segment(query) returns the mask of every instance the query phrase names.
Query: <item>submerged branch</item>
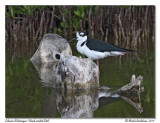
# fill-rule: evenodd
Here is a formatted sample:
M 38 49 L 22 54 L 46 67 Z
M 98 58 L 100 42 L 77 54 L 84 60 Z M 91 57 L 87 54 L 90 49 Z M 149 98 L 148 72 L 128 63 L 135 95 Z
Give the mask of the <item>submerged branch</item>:
M 124 86 L 119 89 L 118 88 L 118 92 L 117 90 L 118 94 L 134 94 L 132 93 L 139 94 L 141 91 L 141 84 L 143 80 L 143 78 L 140 74 L 140 76 L 136 78 L 135 74 L 134 76 L 133 74 L 130 82 L 130 83 Z

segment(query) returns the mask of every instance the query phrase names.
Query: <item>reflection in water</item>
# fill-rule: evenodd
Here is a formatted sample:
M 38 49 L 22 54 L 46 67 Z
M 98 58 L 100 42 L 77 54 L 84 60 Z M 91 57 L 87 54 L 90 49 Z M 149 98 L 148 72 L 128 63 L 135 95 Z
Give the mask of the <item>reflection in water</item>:
M 51 94 L 48 93 L 48 89 L 46 89 L 46 93 L 45 97 L 42 102 L 42 117 L 47 117 L 52 118 L 56 117 L 56 100 L 55 102 L 56 99 L 55 94 L 53 90 L 52 89 Z
M 120 100 L 123 99 L 135 108 L 139 113 L 143 112 L 143 109 L 141 105 L 140 95 L 134 95 L 125 97 L 124 95 L 122 96 L 119 95 L 115 93 L 115 91 L 106 90 L 98 89 L 93 89 L 89 90 L 66 90 L 68 91 L 62 90 L 52 90 L 52 92 L 50 95 L 47 93 L 46 92 L 46 97 L 43 101 L 43 116 L 46 117 L 55 117 L 56 113 L 56 109 L 55 109 L 57 106 L 58 111 L 60 114 L 62 118 L 92 118 L 94 114 L 94 111 L 98 109 Z
M 58 69 L 58 62 L 50 63 L 46 64 L 48 63 L 38 64 L 33 62 L 33 64 L 38 72 L 39 74 L 39 76 L 43 83 L 45 87 L 47 86 L 51 87 L 58 88 L 60 87 L 60 83 L 62 83 L 62 79 L 61 81 L 63 75 L 59 74 Z
M 42 107 L 42 115 L 45 117 L 56 117 L 56 108 L 55 110 L 56 106 L 62 118 L 92 118 L 94 114 L 94 111 L 98 109 L 99 108 L 106 106 L 121 99 L 125 100 L 127 102 L 135 108 L 139 113 L 143 112 L 143 107 L 142 109 L 141 104 L 140 95 L 119 95 L 114 91 L 107 87 L 102 87 L 98 89 L 78 90 L 63 90 L 56 88 L 54 91 L 53 89 L 51 94 L 47 93 L 46 91 L 46 96 L 43 101 Z M 38 65 L 34 64 L 39 74 L 39 75 L 42 80 L 44 87 L 58 87 L 54 84 L 63 82 L 59 79 L 60 74 L 56 74 L 58 70 L 57 63 L 53 64 L 46 64 Z
M 138 95 L 132 95 L 126 96 L 128 95 L 122 96 L 121 97 L 121 98 L 130 104 L 140 113 L 144 112 L 143 111 L 143 106 L 142 108 L 141 103 L 140 94 L 136 94 Z
M 98 95 L 97 91 L 93 91 L 89 90 L 88 91 L 81 90 L 74 92 L 75 91 L 65 92 L 61 92 L 57 93 L 56 104 L 57 104 L 57 108 L 60 113 L 62 118 L 89 118 L 93 117 L 94 110 L 95 111 L 98 107 Z

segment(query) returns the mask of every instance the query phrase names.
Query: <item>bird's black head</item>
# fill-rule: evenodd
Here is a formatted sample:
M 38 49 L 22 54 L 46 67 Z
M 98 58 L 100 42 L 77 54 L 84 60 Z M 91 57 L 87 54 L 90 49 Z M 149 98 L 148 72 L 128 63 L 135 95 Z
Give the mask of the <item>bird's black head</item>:
M 87 40 L 87 36 L 84 32 L 80 30 L 81 31 L 77 31 L 76 34 L 76 38 L 73 38 L 73 39 L 68 42 L 70 42 L 77 39 L 79 41 L 83 41 Z
M 86 36 L 85 32 L 81 31 L 81 30 L 77 31 L 76 35 L 77 35 L 77 38 L 78 36 L 83 37 Z M 78 35 L 77 35 L 78 34 Z

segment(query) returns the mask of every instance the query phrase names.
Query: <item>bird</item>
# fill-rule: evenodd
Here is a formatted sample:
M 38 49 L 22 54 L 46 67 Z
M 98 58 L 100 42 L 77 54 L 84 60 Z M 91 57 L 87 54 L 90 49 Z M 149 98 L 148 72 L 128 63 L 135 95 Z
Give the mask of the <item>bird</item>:
M 125 55 L 126 52 L 134 52 L 134 50 L 132 50 L 121 48 L 117 46 L 111 44 L 100 40 L 94 39 L 87 38 L 89 37 L 82 31 L 77 31 L 76 33 L 76 37 L 69 41 L 70 42 L 72 42 L 74 40 L 78 40 L 76 47 L 78 51 L 79 52 L 84 55 L 93 60 L 97 60 L 98 72 L 99 76 L 100 75 L 99 64 L 99 59 L 102 59 L 109 56 L 116 56 Z

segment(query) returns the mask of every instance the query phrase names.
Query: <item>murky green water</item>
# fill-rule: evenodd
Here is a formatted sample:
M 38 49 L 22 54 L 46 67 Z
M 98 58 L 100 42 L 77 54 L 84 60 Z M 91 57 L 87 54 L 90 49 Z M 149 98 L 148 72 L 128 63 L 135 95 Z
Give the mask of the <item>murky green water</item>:
M 120 61 L 120 57 L 111 57 L 100 60 L 100 85 L 109 87 L 113 89 L 117 89 L 130 82 L 130 78 L 134 73 L 136 76 L 141 75 L 143 76 L 143 81 L 144 91 L 140 95 L 136 97 L 138 100 L 131 101 L 132 104 L 123 99 L 120 97 L 100 97 L 100 93 L 102 93 L 97 90 L 85 91 L 65 91 L 55 90 L 51 87 L 44 87 L 40 78 L 40 75 L 30 61 L 29 58 L 21 59 L 23 58 L 13 58 L 7 57 L 6 60 L 6 117 L 9 118 L 17 117 L 20 118 L 37 118 L 42 117 L 55 118 L 66 117 L 64 118 L 73 117 L 77 117 L 110 118 L 140 118 L 138 117 L 145 118 L 155 118 L 155 71 L 154 56 L 154 52 L 150 51 L 150 52 L 147 58 L 141 57 L 141 61 L 137 61 L 132 59 L 130 55 L 123 56 Z M 140 105 L 141 111 L 139 111 L 132 105 Z M 107 94 L 109 92 L 104 92 Z

